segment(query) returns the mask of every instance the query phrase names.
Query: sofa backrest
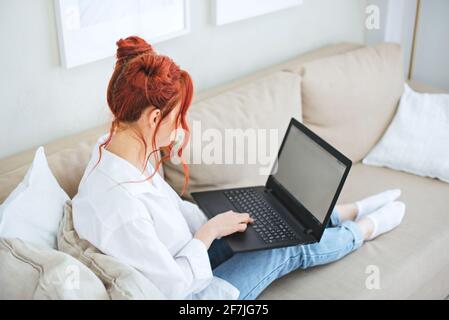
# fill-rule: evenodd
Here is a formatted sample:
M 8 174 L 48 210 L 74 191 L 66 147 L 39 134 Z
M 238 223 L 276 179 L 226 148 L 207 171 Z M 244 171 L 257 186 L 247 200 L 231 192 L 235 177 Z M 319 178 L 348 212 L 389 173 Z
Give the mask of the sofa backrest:
M 44 145 L 46 155 L 50 168 L 61 186 L 71 198 L 77 193 L 77 188 L 89 159 L 91 151 L 99 136 L 108 130 L 108 126 L 105 125 L 85 131 L 81 133 L 64 138 L 55 141 Z M 0 204 L 7 197 L 23 178 L 26 172 L 32 163 L 37 147 L 0 160 Z
M 108 131 L 109 124 L 107 123 L 98 127 L 45 144 L 44 146 L 50 167 L 58 181 L 67 194 L 72 197 L 76 194 L 78 186 L 90 156 L 92 148 L 100 135 Z M 283 70 L 295 71 L 299 72 L 304 64 L 311 61 L 343 53 L 363 47 L 357 44 L 343 43 L 328 46 L 300 55 L 295 58 L 290 60 L 220 86 L 200 92 L 196 93 L 194 99 L 194 103 L 250 82 L 261 77 Z M 0 160 L 0 202 L 1 204 L 23 178 L 34 157 L 36 147 L 9 157 Z
M 394 116 L 401 96 L 404 90 L 403 54 L 400 45 L 391 43 L 383 43 L 372 47 L 366 47 L 305 64 L 302 71 L 302 102 L 304 122 L 308 127 L 339 150 L 354 162 L 360 162 L 380 139 Z
M 355 162 L 360 161 L 383 135 L 395 112 L 404 87 L 404 78 L 401 47 L 396 44 L 384 43 L 373 47 L 363 47 L 346 51 L 341 46 L 335 51 L 328 49 L 314 54 L 312 53 L 280 66 L 283 72 L 270 69 L 271 75 L 261 74 L 246 79 L 250 84 L 239 83 L 238 87 L 228 87 L 205 98 L 191 106 L 190 115 L 191 123 L 201 123 L 201 129 L 193 130 L 192 136 L 194 160 L 190 165 L 190 181 L 188 191 L 184 198 L 191 199 L 190 193 L 212 189 L 264 185 L 291 117 L 295 117 Z M 183 183 L 183 173 L 181 165 L 168 161 L 164 163 L 165 180 L 180 194 Z M 212 152 L 215 136 L 204 139 L 195 139 L 198 135 L 203 136 L 210 129 L 214 129 L 219 140 L 224 139 L 225 149 Z M 226 130 L 237 134 L 240 128 L 240 140 L 246 139 L 246 146 L 234 147 L 238 138 L 227 141 Z M 272 136 L 268 134 L 267 130 L 277 132 L 278 143 L 272 153 Z M 265 141 L 270 141 L 270 146 L 260 147 L 259 132 L 265 136 Z M 234 152 L 240 151 L 240 159 L 246 160 L 238 162 Z M 218 157 L 209 154 L 221 153 Z M 291 99 L 297 95 L 302 99 Z M 226 150 L 226 156 L 221 155 Z M 232 161 L 223 161 L 224 158 Z

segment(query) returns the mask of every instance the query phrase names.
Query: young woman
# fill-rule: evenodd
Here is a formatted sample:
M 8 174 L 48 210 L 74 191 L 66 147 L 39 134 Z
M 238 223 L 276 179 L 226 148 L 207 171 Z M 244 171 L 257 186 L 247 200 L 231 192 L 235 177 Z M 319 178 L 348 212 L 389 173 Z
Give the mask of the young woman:
M 157 158 L 155 150 L 164 150 L 168 156 L 173 146 L 170 136 L 174 129 L 179 127 L 188 132 L 186 113 L 191 103 L 193 91 L 192 80 L 186 71 L 180 69 L 170 58 L 157 54 L 148 43 L 137 36 L 118 41 L 117 62 L 107 90 L 107 101 L 114 118 L 109 134 L 104 135 L 99 139 L 73 202 L 74 225 L 80 237 L 87 240 L 106 254 L 113 256 L 138 270 L 158 287 L 168 299 L 254 299 L 273 281 L 294 270 L 329 263 L 337 260 L 360 247 L 364 241 L 373 239 L 399 225 L 404 215 L 405 207 L 403 203 L 395 201 L 400 195 L 400 190 L 390 190 L 355 203 L 338 205 L 332 214 L 331 222 L 319 243 L 244 253 L 232 254 L 224 241 L 220 238 L 236 232 L 243 232 L 253 220 L 248 213 L 225 212 L 208 221 L 197 206 L 180 198 L 176 192 L 161 178 L 157 171 L 162 160 Z M 156 159 L 155 169 L 148 161 L 153 155 Z M 182 147 L 177 154 L 182 157 Z M 186 171 L 186 185 L 189 179 Z

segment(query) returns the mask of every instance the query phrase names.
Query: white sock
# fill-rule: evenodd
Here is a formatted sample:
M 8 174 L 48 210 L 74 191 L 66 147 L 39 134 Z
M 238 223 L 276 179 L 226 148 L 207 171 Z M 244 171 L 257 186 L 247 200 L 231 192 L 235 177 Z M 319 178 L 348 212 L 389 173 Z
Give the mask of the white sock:
M 374 226 L 373 231 L 371 235 L 368 240 L 372 240 L 380 235 L 389 231 L 393 229 L 398 226 L 401 222 L 404 216 L 405 212 L 405 205 L 403 202 L 395 201 L 386 205 L 374 212 L 365 217 L 372 221 Z
M 387 204 L 392 202 L 398 198 L 401 194 L 401 189 L 391 189 L 372 196 L 365 198 L 355 203 L 358 209 L 358 213 L 356 219 L 356 221 L 368 214 L 371 213 Z

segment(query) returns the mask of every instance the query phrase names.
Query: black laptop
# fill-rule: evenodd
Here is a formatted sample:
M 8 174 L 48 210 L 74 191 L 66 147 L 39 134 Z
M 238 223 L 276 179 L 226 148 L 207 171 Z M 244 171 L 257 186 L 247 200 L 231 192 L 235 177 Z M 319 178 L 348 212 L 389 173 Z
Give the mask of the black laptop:
M 193 198 L 206 215 L 210 218 L 220 213 L 230 210 L 249 213 L 255 220 L 254 224 L 249 224 L 245 232 L 233 234 L 224 238 L 234 252 L 240 252 L 319 242 L 341 191 L 352 164 L 350 160 L 298 121 L 292 118 L 282 143 L 275 163 L 265 185 L 250 187 L 192 193 Z

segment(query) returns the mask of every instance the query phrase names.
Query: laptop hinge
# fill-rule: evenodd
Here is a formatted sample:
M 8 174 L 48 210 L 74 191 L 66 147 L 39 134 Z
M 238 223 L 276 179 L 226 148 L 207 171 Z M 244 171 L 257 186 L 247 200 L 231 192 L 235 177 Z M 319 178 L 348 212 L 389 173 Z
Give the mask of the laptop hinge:
M 299 218 L 293 213 L 294 209 L 288 205 L 287 204 L 281 194 L 277 192 L 274 189 L 267 187 L 264 189 L 269 193 L 276 199 L 278 203 L 285 207 L 295 221 L 302 227 L 303 231 L 303 233 L 314 238 L 314 240 L 318 241 L 318 238 L 315 233 L 313 229 L 308 227 L 306 223 L 301 219 Z

